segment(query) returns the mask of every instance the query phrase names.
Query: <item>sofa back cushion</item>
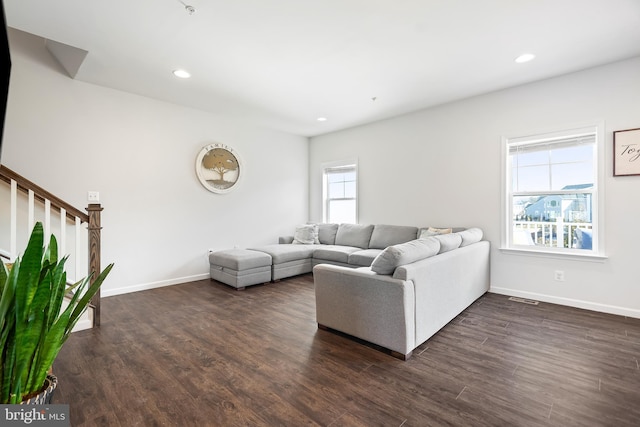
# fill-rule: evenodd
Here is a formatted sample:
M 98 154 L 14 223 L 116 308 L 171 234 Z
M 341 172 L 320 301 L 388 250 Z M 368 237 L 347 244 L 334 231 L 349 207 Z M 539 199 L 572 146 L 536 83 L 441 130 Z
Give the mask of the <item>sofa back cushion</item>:
M 440 241 L 434 237 L 414 240 L 408 242 L 388 247 L 379 254 L 374 260 L 370 269 L 376 273 L 388 275 L 392 274 L 398 266 L 409 264 L 438 254 L 440 249 Z
M 369 243 L 374 226 L 372 225 L 346 224 L 339 224 L 335 240 L 335 245 L 358 247 L 364 249 L 368 248 Z
M 384 249 L 390 246 L 415 240 L 417 237 L 418 228 L 409 226 L 387 225 L 375 225 L 371 237 L 369 244 L 369 249 Z
M 440 243 L 439 253 L 444 253 L 456 249 L 460 246 L 462 242 L 462 238 L 458 232 L 453 234 L 442 234 L 435 236 L 429 237 L 421 240 L 435 239 L 439 241 Z
M 461 236 L 462 240 L 460 247 L 468 246 L 469 245 L 481 241 L 483 236 L 483 231 L 479 228 L 470 228 L 465 230 L 458 233 Z
M 333 245 L 335 244 L 336 236 L 338 229 L 338 224 L 327 224 L 323 223 L 318 225 L 318 243 L 322 244 Z

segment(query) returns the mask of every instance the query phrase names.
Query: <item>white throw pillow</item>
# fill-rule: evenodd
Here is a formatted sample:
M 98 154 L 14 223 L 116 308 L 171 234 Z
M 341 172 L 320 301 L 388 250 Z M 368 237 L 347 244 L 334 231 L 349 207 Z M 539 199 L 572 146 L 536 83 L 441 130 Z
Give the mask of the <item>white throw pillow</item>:
M 318 226 L 315 224 L 306 224 L 304 225 L 297 226 L 295 230 L 293 244 L 313 244 L 317 241 L 318 237 Z
M 440 248 L 440 242 L 434 238 L 427 238 L 410 241 L 405 243 L 390 246 L 383 250 L 374 260 L 370 269 L 376 273 L 388 275 L 393 273 L 398 266 L 409 264 L 413 262 L 433 256 L 437 254 Z

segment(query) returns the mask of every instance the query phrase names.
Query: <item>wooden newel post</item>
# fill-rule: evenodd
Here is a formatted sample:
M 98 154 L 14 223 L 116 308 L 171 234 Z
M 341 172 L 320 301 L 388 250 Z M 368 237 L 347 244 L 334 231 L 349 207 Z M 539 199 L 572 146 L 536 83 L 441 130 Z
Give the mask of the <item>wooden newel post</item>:
M 89 264 L 89 274 L 93 274 L 91 284 L 101 272 L 101 261 L 100 257 L 101 251 L 101 212 L 103 209 L 100 204 L 89 204 L 87 208 L 89 220 L 88 223 L 88 242 Z M 94 307 L 94 314 L 93 323 L 95 327 L 100 325 L 100 303 L 101 293 L 99 288 L 91 302 Z

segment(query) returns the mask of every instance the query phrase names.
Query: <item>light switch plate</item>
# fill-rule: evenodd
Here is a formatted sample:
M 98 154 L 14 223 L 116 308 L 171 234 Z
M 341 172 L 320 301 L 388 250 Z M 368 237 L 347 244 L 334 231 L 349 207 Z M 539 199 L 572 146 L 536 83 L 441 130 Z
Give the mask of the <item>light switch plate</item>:
M 97 191 L 88 191 L 88 193 L 87 200 L 90 202 L 99 202 L 99 192 Z

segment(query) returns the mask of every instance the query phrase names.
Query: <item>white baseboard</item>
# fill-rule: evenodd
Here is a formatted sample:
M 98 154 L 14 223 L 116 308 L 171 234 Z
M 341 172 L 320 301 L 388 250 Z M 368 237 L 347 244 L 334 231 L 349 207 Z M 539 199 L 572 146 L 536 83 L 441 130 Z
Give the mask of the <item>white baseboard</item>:
M 85 311 L 80 317 L 76 324 L 72 330 L 72 332 L 76 332 L 93 328 L 94 311 L 92 307 L 88 307 Z M 67 305 L 67 298 L 63 304 L 66 309 Z
M 618 315 L 635 318 L 640 318 L 640 310 L 585 301 L 548 295 L 522 291 L 507 288 L 503 288 L 491 286 L 488 292 L 499 294 L 519 297 L 578 308 L 605 313 Z
M 93 323 L 92 319 L 88 317 L 80 318 L 72 330 L 72 332 L 76 332 L 84 330 L 90 329 L 93 327 Z
M 152 289 L 184 283 L 207 279 L 210 277 L 209 273 L 195 275 L 177 278 L 160 281 L 113 289 L 102 290 L 101 297 L 107 297 Z

